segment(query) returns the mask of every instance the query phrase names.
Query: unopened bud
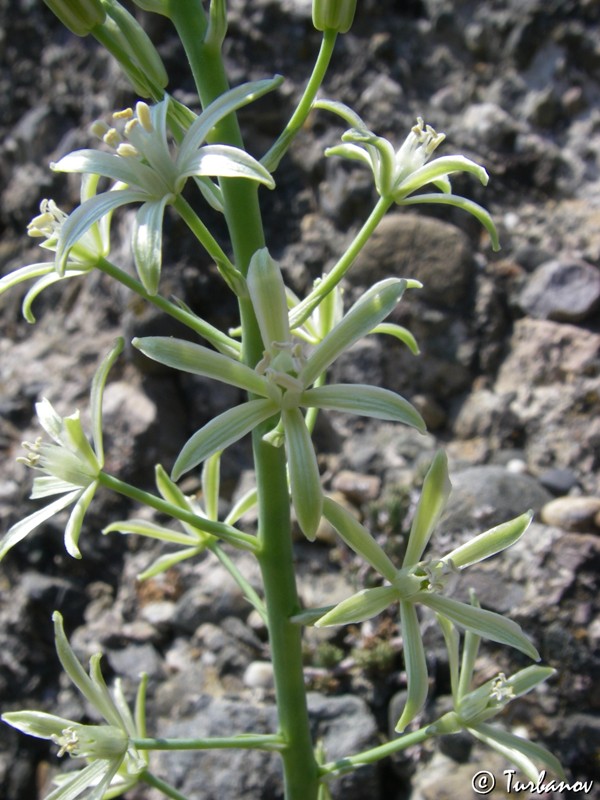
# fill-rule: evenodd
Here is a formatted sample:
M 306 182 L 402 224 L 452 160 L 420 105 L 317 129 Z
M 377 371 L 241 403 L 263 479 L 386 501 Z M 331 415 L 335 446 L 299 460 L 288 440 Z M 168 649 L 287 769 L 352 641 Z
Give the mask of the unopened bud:
M 357 0 L 313 0 L 312 13 L 314 27 L 321 31 L 332 30 L 338 33 L 346 33 L 350 28 L 354 18 L 357 2 Z
M 82 37 L 87 35 L 97 26 L 104 22 L 106 14 L 100 0 L 43 0 L 59 20 L 74 34 Z

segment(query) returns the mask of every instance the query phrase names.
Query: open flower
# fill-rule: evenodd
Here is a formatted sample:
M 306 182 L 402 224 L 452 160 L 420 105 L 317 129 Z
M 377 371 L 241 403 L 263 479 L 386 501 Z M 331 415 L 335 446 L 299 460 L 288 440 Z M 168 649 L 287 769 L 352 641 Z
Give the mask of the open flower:
M 0 294 L 21 282 L 37 279 L 25 296 L 22 306 L 23 315 L 29 323 L 35 322 L 32 307 L 33 302 L 42 291 L 58 281 L 87 274 L 98 264 L 99 260 L 107 256 L 110 248 L 109 237 L 110 213 L 88 228 L 71 250 L 61 275 L 57 273 L 54 261 L 40 262 L 17 269 L 0 279 Z M 69 218 L 52 199 L 43 199 L 40 205 L 40 213 L 33 218 L 26 229 L 30 237 L 43 239 L 40 245 L 43 249 L 56 252 L 63 224 Z M 82 175 L 80 198 L 82 204 L 94 197 L 96 193 L 99 179 L 98 175 Z
M 509 702 L 531 691 L 555 673 L 553 668 L 534 665 L 521 670 L 509 678 L 502 673 L 475 689 L 472 688 L 473 674 L 481 637 L 469 630 L 464 635 L 462 656 L 460 656 L 460 634 L 455 625 L 443 616 L 437 616 L 445 638 L 449 659 L 453 709 L 428 728 L 428 732 L 434 735 L 449 734 L 465 730 L 512 762 L 531 780 L 537 783 L 539 776 L 536 762 L 543 764 L 558 775 L 563 776 L 563 770 L 558 760 L 542 746 L 495 726 L 488 724 L 488 720 L 502 712 Z M 479 607 L 473 595 L 471 600 L 473 607 Z
M 92 447 L 84 433 L 78 412 L 64 418 L 59 415 L 48 400 L 44 399 L 35 406 L 40 425 L 55 443 L 44 443 L 41 436 L 33 443 L 23 443 L 28 455 L 19 459 L 28 466 L 45 474 L 34 479 L 31 499 L 39 499 L 59 495 L 58 499 L 13 525 L 0 543 L 0 560 L 14 546 L 40 525 L 65 508 L 73 506 L 65 530 L 64 541 L 68 553 L 75 558 L 81 557 L 78 544 L 84 517 L 98 486 L 98 478 L 104 463 L 102 428 L 102 397 L 109 370 L 123 348 L 123 340 L 119 339 L 108 355 L 104 359 L 95 375 L 91 391 Z
M 319 627 L 361 622 L 375 616 L 395 602 L 399 602 L 408 686 L 407 702 L 397 729 L 402 730 L 424 706 L 428 689 L 426 657 L 420 634 L 416 605 L 423 604 L 461 628 L 488 639 L 516 648 L 535 660 L 540 659 L 537 651 L 518 624 L 500 615 L 445 596 L 443 592 L 452 586 L 463 569 L 506 549 L 520 538 L 530 524 L 531 514 L 527 513 L 483 533 L 437 560 L 422 561 L 422 556 L 445 506 L 451 490 L 445 453 L 439 451 L 427 474 L 411 528 L 401 569 L 397 569 L 384 551 L 367 530 L 349 512 L 329 498 L 324 501 L 323 513 L 345 542 L 368 562 L 386 581 L 384 585 L 363 590 L 343 601 L 320 617 L 315 624 Z
M 309 539 L 314 538 L 322 511 L 322 493 L 317 462 L 309 431 L 301 407 L 335 410 L 406 423 L 424 432 L 426 426 L 416 409 L 404 398 L 386 389 L 362 385 L 339 384 L 314 386 L 338 356 L 379 324 L 396 306 L 408 284 L 405 280 L 391 279 L 380 282 L 366 292 L 305 358 L 300 344 L 291 339 L 285 289 L 279 266 L 264 249 L 253 254 L 248 273 L 248 288 L 265 347 L 264 357 L 254 369 L 226 356 L 197 344 L 172 338 L 150 337 L 134 340 L 133 344 L 152 359 L 177 369 L 213 378 L 248 391 L 253 399 L 218 416 L 193 435 L 184 446 L 175 463 L 172 476 L 176 479 L 214 453 L 225 448 L 270 418 L 280 419 L 265 435 L 270 444 L 286 446 L 292 500 L 300 527 Z
M 489 213 L 483 208 L 469 199 L 453 194 L 449 176 L 455 173 L 465 172 L 473 174 L 486 186 L 489 179 L 484 168 L 465 156 L 457 155 L 442 156 L 431 160 L 436 149 L 445 140 L 445 135 L 436 131 L 419 117 L 401 147 L 397 151 L 388 140 L 370 131 L 360 117 L 344 104 L 327 100 L 315 102 L 315 107 L 328 110 L 338 115 L 352 127 L 342 135 L 342 144 L 327 149 L 325 155 L 330 156 L 339 156 L 364 163 L 372 170 L 377 191 L 382 198 L 388 198 L 399 205 L 438 203 L 456 206 L 472 214 L 489 232 L 494 249 L 499 249 L 497 231 Z M 440 192 L 414 194 L 430 184 L 436 185 Z
M 122 130 L 97 122 L 92 128 L 115 151 L 111 153 L 92 150 L 80 150 L 67 155 L 51 166 L 57 171 L 94 174 L 114 180 L 113 189 L 88 200 L 72 212 L 62 227 L 57 249 L 57 270 L 63 274 L 70 251 L 93 224 L 118 207 L 132 203 L 140 203 L 132 234 L 133 255 L 138 273 L 145 288 L 151 294 L 155 294 L 158 288 L 162 261 L 162 224 L 166 206 L 175 203 L 189 177 L 207 180 L 211 177 L 246 178 L 273 187 L 274 182 L 270 174 L 259 162 L 239 148 L 221 144 L 203 144 L 213 129 L 228 114 L 258 98 L 279 84 L 279 78 L 244 84 L 222 95 L 205 109 L 189 127 L 176 149 L 172 151 L 167 132 L 167 115 L 170 101 L 168 97 L 153 106 L 138 101 L 135 111 L 127 109 L 114 115 Z
M 100 669 L 100 653 L 91 658 L 89 676 L 74 653 L 65 635 L 61 614 L 54 612 L 55 645 L 60 661 L 66 673 L 88 702 L 105 720 L 107 724 L 97 725 L 84 724 L 43 712 L 26 710 L 2 714 L 2 720 L 23 733 L 52 741 L 59 747 L 59 757 L 67 754 L 74 758 L 85 758 L 89 763 L 80 770 L 60 775 L 54 780 L 57 786 L 45 800 L 76 800 L 83 797 L 87 800 L 106 800 L 117 797 L 133 787 L 147 767 L 147 754 L 134 748 L 130 743 L 130 738 L 145 738 L 144 712 L 146 677 L 140 683 L 133 715 L 130 710 L 118 680 L 112 697 L 107 687 Z

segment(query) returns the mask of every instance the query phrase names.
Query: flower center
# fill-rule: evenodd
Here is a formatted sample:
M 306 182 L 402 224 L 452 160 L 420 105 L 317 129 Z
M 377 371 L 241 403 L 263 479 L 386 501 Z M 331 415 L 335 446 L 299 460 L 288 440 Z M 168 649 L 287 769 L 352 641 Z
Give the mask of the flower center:
M 71 727 L 63 729 L 60 736 L 53 734 L 50 739 L 59 746 L 58 756 L 61 757 L 68 753 L 71 756 L 77 756 L 79 745 L 80 744 L 78 735 L 75 729 Z
M 60 210 L 54 201 L 50 199 L 43 199 L 40 204 L 40 214 L 33 218 L 27 227 L 27 232 L 29 236 L 36 238 L 44 238 L 48 240 L 58 238 L 61 227 L 68 215 L 64 212 Z

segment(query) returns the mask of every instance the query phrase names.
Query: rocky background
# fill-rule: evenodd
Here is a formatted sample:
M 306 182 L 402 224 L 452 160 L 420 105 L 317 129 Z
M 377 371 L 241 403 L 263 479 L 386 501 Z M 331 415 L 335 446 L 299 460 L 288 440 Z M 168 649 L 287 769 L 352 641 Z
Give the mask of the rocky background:
M 429 207 L 419 214 L 395 212 L 384 222 L 351 273 L 345 291 L 349 302 L 375 280 L 393 274 L 420 278 L 425 287 L 404 300 L 394 317 L 416 334 L 422 353 L 417 359 L 398 343 L 370 336 L 334 369 L 336 379 L 373 381 L 412 397 L 429 423 L 430 435 L 423 437 L 397 426 L 336 416 L 322 417 L 318 431 L 324 485 L 364 519 L 399 558 L 425 470 L 440 443 L 450 455 L 454 495 L 431 547 L 441 554 L 468 535 L 533 507 L 537 517 L 525 539 L 504 556 L 468 571 L 483 606 L 508 613 L 525 627 L 557 675 L 546 688 L 511 705 L 501 724 L 545 744 L 560 757 L 571 780 L 600 779 L 598 564 L 600 552 L 600 325 L 600 7 L 596 0 L 361 0 L 352 32 L 342 38 L 323 94 L 353 105 L 372 129 L 400 143 L 418 114 L 448 136 L 442 152 L 463 152 L 484 164 L 492 176 L 487 190 L 467 178 L 456 187 L 492 210 L 501 232 L 502 252 L 493 254 L 487 237 L 467 215 Z M 160 552 L 157 546 L 98 532 L 108 521 L 134 512 L 122 499 L 98 494 L 86 519 L 81 563 L 64 555 L 61 519 L 53 520 L 5 558 L 0 571 L 0 705 L 3 711 L 33 705 L 76 719 L 86 711 L 56 669 L 50 611 L 60 609 L 82 659 L 102 648 L 106 674 L 133 689 L 141 669 L 150 674 L 150 729 L 165 735 L 200 735 L 275 728 L 266 633 L 218 564 L 207 558 L 140 585 L 134 577 Z M 23 231 L 45 196 L 67 209 L 77 204 L 78 183 L 49 171 L 48 162 L 91 141 L 88 123 L 135 100 L 114 63 L 93 42 L 66 34 L 39 0 L 0 0 L 0 271 L 40 260 L 40 251 Z M 44 293 L 35 306 L 39 322 L 31 328 L 20 318 L 21 289 L 0 297 L 0 526 L 3 531 L 34 507 L 27 501 L 32 476 L 15 461 L 23 439 L 35 438 L 34 403 L 44 394 L 63 413 L 86 409 L 91 375 L 117 334 L 183 333 L 97 274 Z M 312 117 L 280 171 L 276 192 L 264 194 L 270 247 L 299 293 L 335 260 L 367 214 L 375 197 L 368 172 L 322 157 L 343 129 L 321 112 Z M 400 631 L 392 614 L 365 625 L 306 635 L 306 669 L 315 733 L 321 736 L 330 759 L 392 736 L 405 688 Z M 109 470 L 150 489 L 156 459 L 168 467 L 182 442 L 210 416 L 239 401 L 235 391 L 159 369 L 128 352 L 111 375 L 105 406 Z M 250 151 L 260 156 L 286 120 L 307 76 L 320 41 L 310 25 L 310 0 L 230 0 L 231 23 L 227 51 L 232 83 L 281 72 L 287 79 L 279 94 L 242 113 Z M 336 783 L 333 796 L 352 800 L 436 800 L 471 796 L 471 778 L 478 769 L 496 770 L 500 784 L 491 797 L 503 797 L 504 763 L 460 734 L 416 749 Z M 160 757 L 162 773 L 193 799 L 274 800 L 282 795 L 276 759 L 243 752 Z M 172 217 L 163 286 L 216 324 L 229 326 L 235 309 L 211 265 Z M 306 605 L 334 603 L 371 578 L 323 525 L 317 545 L 296 544 L 301 594 Z M 0 795 L 7 800 L 38 800 L 60 764 L 49 747 L 4 728 L 0 732 Z M 140 14 L 166 61 L 174 94 L 196 108 L 192 84 L 176 41 L 163 19 Z M 449 688 L 447 657 L 433 619 L 423 617 L 432 677 L 428 718 L 444 710 Z M 240 446 L 224 460 L 225 493 L 231 499 L 252 481 L 247 450 Z M 526 665 L 520 655 L 489 646 L 481 651 L 480 678 Z M 133 217 L 125 212 L 113 227 L 113 261 L 131 269 L 131 254 L 122 242 Z M 154 792 L 141 788 L 128 794 L 129 800 L 156 800 Z M 256 568 L 242 556 L 239 565 L 258 587 Z

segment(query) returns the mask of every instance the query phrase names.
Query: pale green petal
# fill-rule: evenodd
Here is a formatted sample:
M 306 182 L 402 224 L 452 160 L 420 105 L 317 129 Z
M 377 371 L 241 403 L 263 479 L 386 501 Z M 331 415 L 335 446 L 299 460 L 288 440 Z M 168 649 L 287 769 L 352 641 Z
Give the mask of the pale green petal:
M 97 474 L 100 470 L 100 466 L 97 458 L 83 430 L 80 418 L 79 411 L 63 419 L 64 431 L 63 439 L 65 446 L 81 460 L 82 464 L 82 469 L 86 474 L 93 475 Z
M 102 361 L 93 378 L 90 395 L 90 410 L 94 448 L 98 461 L 102 468 L 104 461 L 104 456 L 102 426 L 102 403 L 103 395 L 109 371 L 113 366 L 119 356 L 122 352 L 124 347 L 124 339 L 119 337 L 112 348 Z
M 425 434 L 426 428 L 425 423 L 418 411 L 406 400 L 399 395 L 389 390 L 378 387 L 356 384 L 332 384 L 307 390 L 300 395 L 300 402 L 304 406 L 340 411 L 380 419 L 399 422 L 409 425 Z
M 458 155 L 439 157 L 421 167 L 412 173 L 403 181 L 394 188 L 394 199 L 397 201 L 406 197 L 410 194 L 428 184 L 453 173 L 460 172 L 468 172 L 474 174 L 484 186 L 488 184 L 489 176 L 484 168 L 466 157 Z
M 395 579 L 397 571 L 390 559 L 368 531 L 350 512 L 330 498 L 325 497 L 323 503 L 323 514 L 346 543 L 350 547 L 384 577 L 392 583 Z
M 366 125 L 357 113 L 352 109 L 343 103 L 327 99 L 318 99 L 313 106 L 316 109 L 320 109 L 329 111 L 340 117 L 352 128 L 354 128 L 366 130 Z
M 504 644 L 519 650 L 537 662 L 540 657 L 536 649 L 525 635 L 517 623 L 496 613 L 469 605 L 453 599 L 440 596 L 432 592 L 421 592 L 413 599 L 431 608 L 436 612 L 446 617 L 460 627 L 475 633 L 483 638 Z
M 247 275 L 247 283 L 248 289 L 263 341 L 265 349 L 269 348 L 273 342 L 282 343 L 288 342 L 290 338 L 286 293 L 285 286 L 279 265 L 270 255 L 266 247 L 256 251 L 251 258 Z
M 34 478 L 30 499 L 39 499 L 58 494 L 62 494 L 73 491 L 73 484 L 51 475 Z
M 447 554 L 442 560 L 446 562 L 452 562 L 453 566 L 460 569 L 481 561 L 498 553 L 509 547 L 521 538 L 529 526 L 533 517 L 533 512 L 527 512 L 512 520 L 497 526 L 483 533 Z
M 81 489 L 78 489 L 62 496 L 50 504 L 28 516 L 24 519 L 14 524 L 8 531 L 0 543 L 0 559 L 1 561 L 9 550 L 25 538 L 30 532 L 67 507 L 75 501 L 81 495 Z
M 330 610 L 315 623 L 315 627 L 321 627 L 359 623 L 378 615 L 392 604 L 398 601 L 398 591 L 392 586 L 383 586 L 362 590 L 343 601 Z
M 172 198 L 169 194 L 157 200 L 143 203 L 137 212 L 132 233 L 132 249 L 137 272 L 144 287 L 150 296 L 157 294 L 160 279 L 162 264 L 162 233 L 165 208 Z
M 219 512 L 220 482 L 220 465 L 221 453 L 217 452 L 204 462 L 201 479 L 202 493 L 203 500 L 206 511 L 206 516 L 210 519 L 217 520 Z
M 500 248 L 497 229 L 488 211 L 477 203 L 462 197 L 453 194 L 435 193 L 429 194 L 421 194 L 395 201 L 400 205 L 431 204 L 444 204 L 456 207 L 472 215 L 485 227 L 489 234 L 492 242 L 492 249 L 497 252 Z
M 2 715 L 2 720 L 16 729 L 25 734 L 39 738 L 51 740 L 53 736 L 60 736 L 63 730 L 72 726 L 73 721 L 51 714 L 39 711 L 26 711 L 9 712 Z
M 22 267 L 15 270 L 0 278 L 0 294 L 10 289 L 21 282 L 47 275 L 55 271 L 54 262 L 41 262 L 31 265 Z
M 189 159 L 193 158 L 196 151 L 208 137 L 212 130 L 221 120 L 232 112 L 252 102 L 280 85 L 283 79 L 279 76 L 273 78 L 245 83 L 221 95 L 209 105 L 204 110 L 192 124 L 188 130 L 180 147 L 177 162 L 177 169 L 183 173 L 187 172 Z
M 392 323 L 381 323 L 374 328 L 370 333 L 373 334 L 385 334 L 390 335 L 404 343 L 414 355 L 419 355 L 420 352 L 418 344 L 414 336 L 409 330 L 402 326 Z
M 83 266 L 81 269 L 66 269 L 63 275 L 57 274 L 53 263 L 52 268 L 52 274 L 48 274 L 36 281 L 23 298 L 22 307 L 22 313 L 25 320 L 31 324 L 36 323 L 36 318 L 32 310 L 33 303 L 44 290 L 58 282 L 75 277 L 79 277 L 88 273 L 91 268 Z M 75 266 L 75 264 L 68 264 L 67 266 Z
M 158 558 L 147 568 L 137 575 L 138 581 L 144 581 L 161 573 L 171 568 L 180 562 L 196 556 L 200 551 L 199 547 L 195 546 L 179 550 L 173 553 L 163 555 Z
M 85 795 L 85 800 L 101 800 L 110 782 L 116 773 L 120 764 L 120 760 L 111 761 L 100 759 L 90 763 L 84 768 L 74 774 L 70 772 L 64 780 L 60 780 L 60 785 L 45 798 L 45 800 L 79 800 L 86 789 L 94 787 L 92 791 Z
M 366 292 L 351 308 L 342 319 L 312 352 L 299 377 L 306 387 L 312 384 L 340 354 L 348 349 L 361 338 L 366 335 L 394 309 L 406 288 L 406 280 L 391 278 L 378 283 Z
M 271 188 L 275 187 L 275 181 L 269 172 L 254 158 L 239 148 L 226 145 L 204 145 L 193 156 L 187 160 L 185 172 L 180 173 L 180 177 L 186 176 L 243 178 L 254 180 Z
M 147 194 L 136 190 L 123 189 L 103 193 L 93 197 L 77 208 L 71 213 L 62 225 L 56 252 L 56 260 L 57 268 L 60 274 L 64 273 L 69 252 L 89 229 L 104 216 L 121 206 L 131 203 L 143 202 L 147 200 Z
M 71 173 L 83 173 L 100 175 L 133 187 L 144 190 L 147 198 L 149 192 L 154 191 L 157 196 L 164 193 L 165 189 L 154 170 L 136 158 L 128 158 L 112 153 L 90 149 L 77 151 L 68 154 L 55 163 L 51 164 L 51 168 L 56 171 Z M 95 198 L 103 195 L 93 195 L 86 203 Z
M 55 410 L 51 403 L 43 396 L 42 400 L 35 404 L 36 415 L 40 424 L 44 430 L 58 445 L 62 446 L 64 442 L 63 436 L 64 432 L 64 426 L 63 419 Z
M 400 606 L 401 629 L 403 641 L 403 649 L 408 689 L 406 703 L 401 716 L 395 728 L 400 734 L 406 727 L 423 708 L 427 699 L 428 689 L 428 676 L 427 665 L 424 647 L 422 641 L 417 613 L 412 603 L 405 601 L 401 601 Z
M 298 523 L 303 533 L 310 541 L 314 540 L 322 514 L 323 498 L 318 465 L 312 440 L 302 414 L 298 408 L 282 410 L 282 419 L 285 432 L 285 446 L 288 464 L 290 485 L 292 500 Z
M 403 562 L 403 567 L 410 567 L 415 565 L 420 561 L 434 529 L 444 509 L 451 491 L 451 485 L 448 475 L 447 457 L 441 449 L 435 456 L 426 476 L 421 492 L 421 496 L 415 513 Z
M 358 161 L 365 164 L 372 169 L 373 164 L 371 159 L 362 146 L 348 142 L 330 147 L 326 148 L 324 152 L 325 156 L 330 157 L 335 156 L 345 158 L 349 160 Z
M 234 359 L 195 343 L 180 339 L 168 337 L 146 337 L 133 339 L 132 345 L 155 361 L 178 370 L 214 379 L 264 397 L 269 390 L 267 380 L 245 365 Z
M 134 534 L 195 548 L 196 550 L 202 542 L 196 537 L 185 534 L 143 519 L 129 519 L 131 520 L 117 521 L 112 523 L 103 529 L 102 533 L 105 534 L 116 532 L 124 534 Z
M 475 737 L 501 754 L 519 768 L 528 778 L 536 783 L 539 777 L 539 772 L 534 762 L 540 762 L 561 778 L 564 778 L 564 771 L 558 759 L 544 747 L 528 740 L 486 723 L 481 723 L 468 729 Z
M 247 492 L 234 504 L 224 521 L 229 525 L 233 525 L 246 513 L 257 505 L 258 501 L 258 493 L 257 488 L 252 488 Z
M 214 453 L 224 449 L 248 433 L 277 412 L 278 408 L 272 401 L 264 399 L 250 401 L 227 411 L 212 420 L 192 436 L 184 446 L 176 460 L 172 473 L 173 479 L 178 480 L 183 474 L 199 464 Z
M 194 180 L 204 198 L 213 209 L 221 213 L 224 213 L 224 202 L 221 188 L 213 181 L 208 178 L 203 178 L 195 176 Z
M 438 623 L 441 627 L 448 655 L 451 689 L 455 707 L 459 700 L 459 687 L 460 665 L 459 655 L 460 641 L 460 636 L 456 628 L 453 623 L 442 615 L 436 615 Z
M 97 481 L 90 484 L 82 493 L 75 505 L 70 515 L 65 530 L 64 539 L 66 551 L 74 558 L 81 558 L 81 554 L 78 547 L 78 543 L 85 514 L 95 494 L 98 485 Z

